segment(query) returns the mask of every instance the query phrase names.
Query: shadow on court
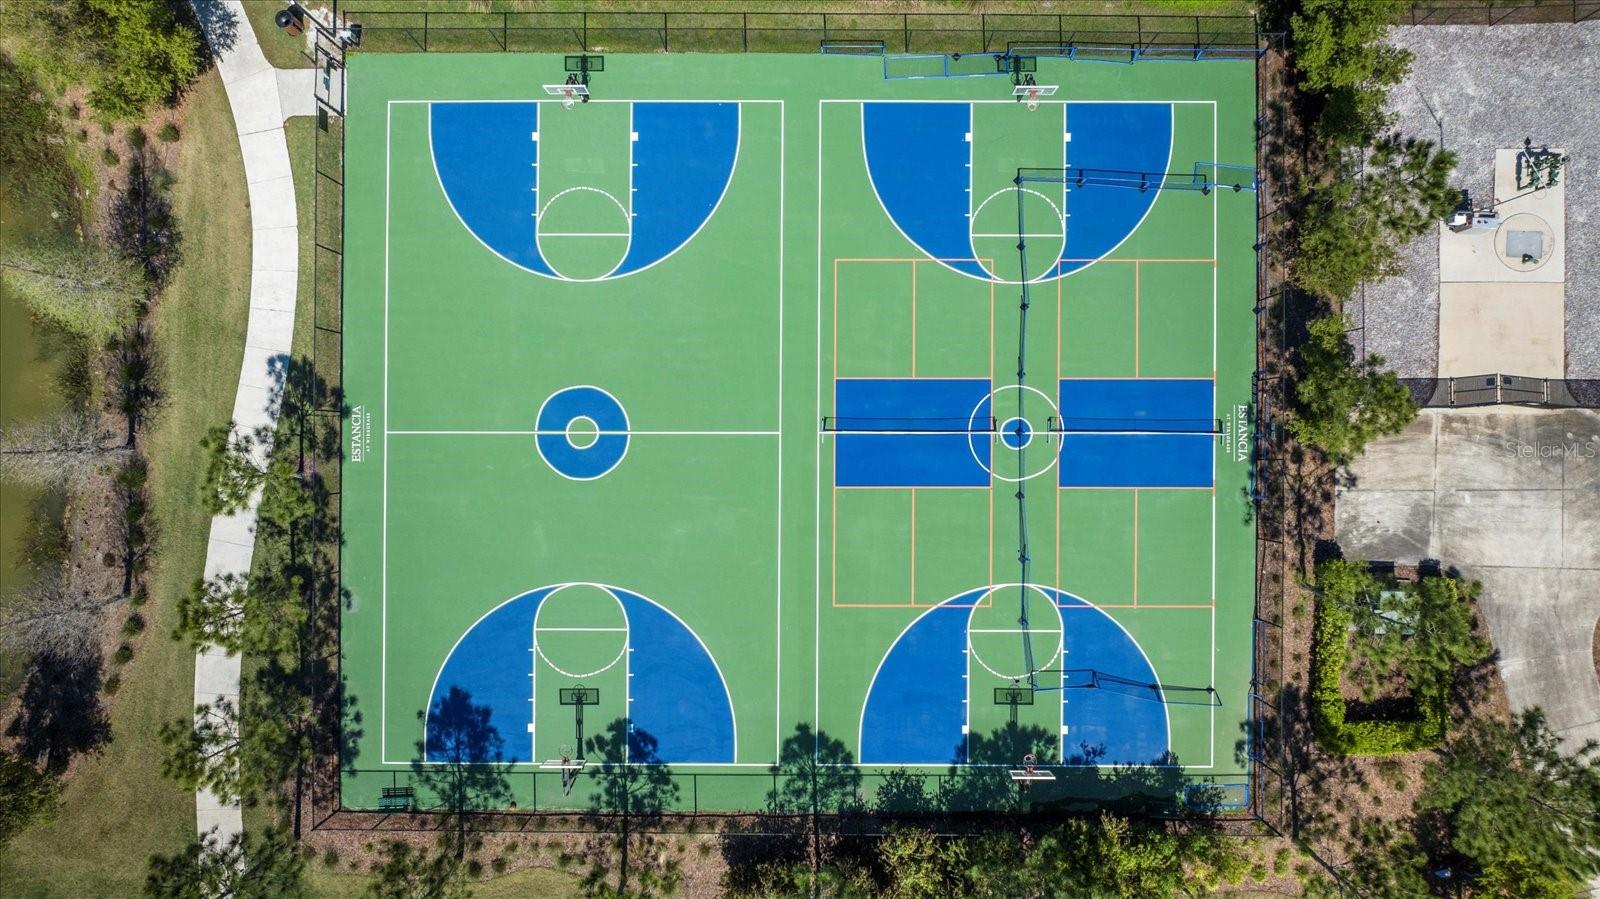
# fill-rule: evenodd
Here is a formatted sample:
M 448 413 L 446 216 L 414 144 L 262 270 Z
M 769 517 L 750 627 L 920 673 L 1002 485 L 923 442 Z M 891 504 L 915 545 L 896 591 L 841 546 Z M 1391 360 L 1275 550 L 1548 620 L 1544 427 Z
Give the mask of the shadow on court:
M 427 715 L 425 737 L 417 746 L 418 760 L 413 762 L 413 781 L 422 803 L 432 802 L 435 809 L 446 816 L 448 848 L 459 859 L 464 855 L 467 842 L 468 817 L 473 813 L 502 808 L 512 799 L 507 775 L 511 763 L 503 754 L 504 739 L 489 722 L 491 709 L 487 706 L 472 704 L 470 693 L 452 686 L 448 693 L 437 701 Z

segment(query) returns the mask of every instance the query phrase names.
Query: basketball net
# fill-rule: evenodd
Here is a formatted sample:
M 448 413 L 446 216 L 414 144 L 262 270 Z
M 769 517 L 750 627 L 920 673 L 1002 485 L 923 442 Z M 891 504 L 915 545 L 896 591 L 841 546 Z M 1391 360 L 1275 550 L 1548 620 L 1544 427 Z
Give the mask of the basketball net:
M 576 91 L 571 88 L 564 88 L 561 93 L 562 97 L 562 104 L 564 108 L 572 108 L 578 103 L 578 96 Z
M 1039 99 L 1040 94 L 1037 89 L 1028 89 L 1025 94 L 1025 101 L 1027 109 L 1031 111 L 1036 111 L 1039 105 Z

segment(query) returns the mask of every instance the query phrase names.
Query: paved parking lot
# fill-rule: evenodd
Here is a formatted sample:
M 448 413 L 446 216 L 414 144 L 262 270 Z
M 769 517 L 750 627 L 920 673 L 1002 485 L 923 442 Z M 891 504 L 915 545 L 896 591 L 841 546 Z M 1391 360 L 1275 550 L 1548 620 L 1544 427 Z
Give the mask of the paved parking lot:
M 1570 740 L 1600 739 L 1600 679 L 1596 675 L 1591 641 L 1600 615 L 1600 412 L 1589 410 L 1524 410 L 1505 407 L 1491 410 L 1423 412 L 1402 434 L 1375 442 L 1348 472 L 1336 494 L 1336 537 L 1347 558 L 1414 563 L 1431 558 L 1485 584 L 1480 603 L 1500 656 L 1499 663 L 1513 707 L 1543 706 L 1552 728 Z

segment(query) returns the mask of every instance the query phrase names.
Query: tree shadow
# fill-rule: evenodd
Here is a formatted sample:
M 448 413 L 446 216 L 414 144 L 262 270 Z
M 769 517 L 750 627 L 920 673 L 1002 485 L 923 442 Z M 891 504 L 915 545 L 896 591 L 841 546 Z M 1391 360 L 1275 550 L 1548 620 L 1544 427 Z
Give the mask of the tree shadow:
M 457 860 L 465 855 L 470 818 L 474 813 L 506 807 L 512 796 L 507 774 L 514 759 L 504 758 L 504 740 L 490 721 L 491 708 L 473 703 L 470 693 L 454 685 L 433 706 L 429 714 L 417 713 L 426 722 L 424 739 L 416 744 L 417 756 L 412 762 L 413 784 L 422 792 L 418 802 L 442 812 L 445 817 L 445 836 Z
M 848 747 L 841 740 L 801 722 L 781 745 L 778 762 L 768 769 L 773 782 L 766 796 L 766 811 L 771 817 L 763 820 L 760 833 L 727 832 L 722 835 L 720 849 L 725 866 L 724 887 L 731 893 L 743 895 L 800 895 L 817 892 L 819 871 L 836 863 L 838 854 L 858 848 L 841 838 L 840 831 L 849 829 L 849 823 L 834 817 L 825 828 L 823 816 L 853 816 L 869 810 L 860 797 L 863 778 Z M 900 785 L 903 796 L 909 796 L 916 788 L 908 783 Z
M 193 24 L 198 26 L 205 41 L 213 55 L 218 55 L 234 48 L 238 42 L 239 32 L 239 21 L 229 7 L 219 0 L 194 0 L 192 7 Z M 176 9 L 191 7 L 191 4 L 171 4 Z
M 587 867 L 580 880 L 585 895 L 646 897 L 673 893 L 680 878 L 680 864 L 671 851 L 678 848 L 658 836 L 665 812 L 675 807 L 682 791 L 672 769 L 659 758 L 657 738 L 622 717 L 609 722 L 602 733 L 584 739 L 583 756 L 589 765 L 598 765 L 587 774 L 592 786 L 585 818 L 590 832 L 577 856 L 566 856 L 567 861 L 581 860 Z
M 7 726 L 6 735 L 15 739 L 18 754 L 35 762 L 52 774 L 60 774 L 76 754 L 96 750 L 111 738 L 109 721 L 101 702 L 101 662 L 97 655 L 80 659 L 51 652 L 36 655 L 19 698 L 17 714 Z

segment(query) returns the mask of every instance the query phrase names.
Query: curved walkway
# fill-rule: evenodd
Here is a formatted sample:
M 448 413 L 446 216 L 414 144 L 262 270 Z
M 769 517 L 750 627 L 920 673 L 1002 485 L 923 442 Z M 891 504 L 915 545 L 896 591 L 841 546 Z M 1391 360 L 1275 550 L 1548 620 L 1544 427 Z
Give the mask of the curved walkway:
M 282 97 L 296 95 L 297 106 L 312 102 L 312 69 L 279 72 L 271 67 L 262 52 L 239 0 L 192 0 L 211 42 L 236 126 L 248 186 L 252 233 L 252 264 L 248 323 L 243 360 L 232 416 L 236 432 L 272 427 L 276 422 L 278 379 L 271 373 L 290 357 L 298 274 L 297 210 L 284 124 L 287 113 L 309 114 L 310 109 L 286 108 Z M 258 498 L 253 500 L 238 514 L 212 518 L 204 573 L 207 578 L 225 574 L 247 574 L 251 565 Z M 241 660 L 214 646 L 196 653 L 194 701 L 197 706 L 223 699 L 238 703 Z M 196 824 L 201 834 L 214 830 L 223 842 L 242 830 L 239 804 L 223 802 L 204 788 L 196 793 Z

